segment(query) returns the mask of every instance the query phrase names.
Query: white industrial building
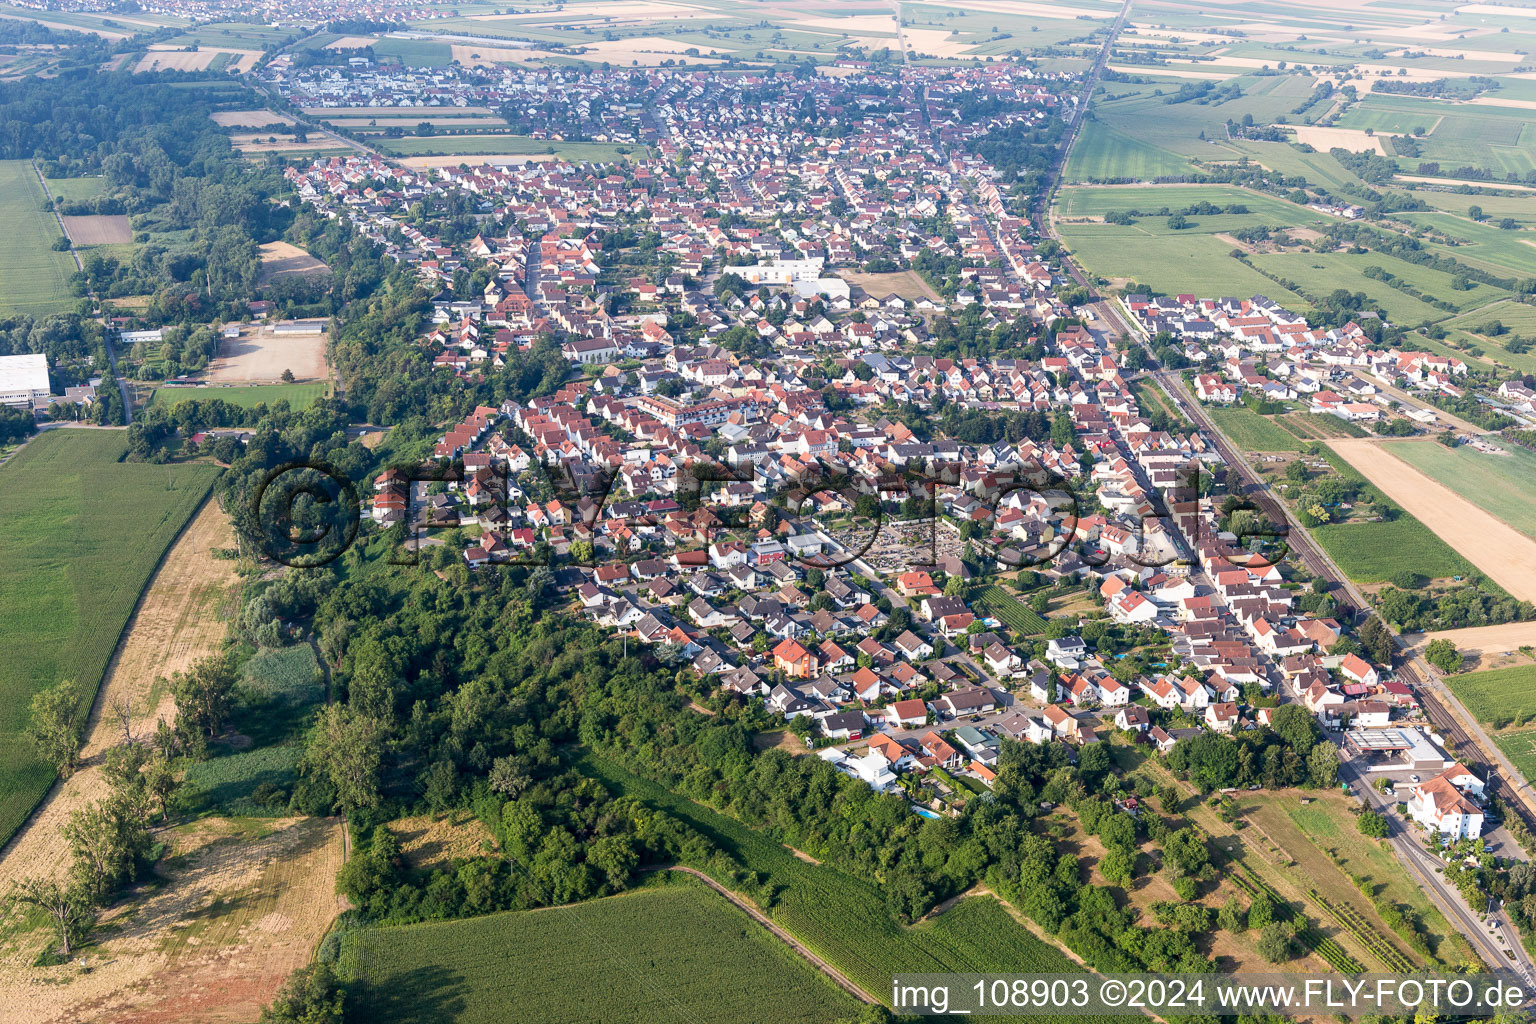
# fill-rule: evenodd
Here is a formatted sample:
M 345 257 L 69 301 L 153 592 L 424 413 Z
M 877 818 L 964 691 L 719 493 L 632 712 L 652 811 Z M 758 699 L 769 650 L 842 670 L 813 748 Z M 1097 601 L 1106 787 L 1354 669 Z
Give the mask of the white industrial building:
M 30 408 L 38 400 L 47 398 L 50 393 L 49 375 L 46 355 L 39 353 L 18 355 L 0 356 L 0 405 Z

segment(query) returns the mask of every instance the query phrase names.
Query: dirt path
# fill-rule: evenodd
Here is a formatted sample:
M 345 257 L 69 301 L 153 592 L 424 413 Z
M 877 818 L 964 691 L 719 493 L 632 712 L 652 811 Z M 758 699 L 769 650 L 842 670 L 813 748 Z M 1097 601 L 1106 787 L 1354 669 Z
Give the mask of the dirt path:
M 1329 446 L 1381 490 L 1517 599 L 1536 601 L 1536 542 L 1391 454 L 1389 448 L 1369 439 L 1328 440 Z
M 777 925 L 753 905 L 702 872 L 692 868 L 678 865 L 667 869 L 690 875 L 702 881 L 747 914 L 849 993 L 863 1002 L 870 1004 L 878 1004 L 876 998 L 853 982 L 837 969 L 811 951 L 792 935 Z

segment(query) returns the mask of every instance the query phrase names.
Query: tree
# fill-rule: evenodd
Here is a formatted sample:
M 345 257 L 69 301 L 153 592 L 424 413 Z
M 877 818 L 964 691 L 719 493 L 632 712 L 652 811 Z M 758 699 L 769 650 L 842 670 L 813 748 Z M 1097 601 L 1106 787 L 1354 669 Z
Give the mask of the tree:
M 259 1018 L 260 1024 L 342 1024 L 344 1018 L 345 990 L 341 988 L 330 966 L 322 962 L 300 968 L 291 975 L 280 989 L 271 1004 L 263 1010 Z
M 19 907 L 30 907 L 42 911 L 48 918 L 63 957 L 71 956 L 73 945 L 85 934 L 94 919 L 94 904 L 88 892 L 78 884 L 65 884 L 53 879 L 29 878 L 16 883 L 6 897 L 5 904 L 8 912 Z
M 1219 910 L 1217 920 L 1220 927 L 1230 933 L 1237 934 L 1246 930 L 1248 925 L 1247 920 L 1248 916 L 1236 894 L 1233 894 Z
M 294 383 L 295 377 L 291 369 L 285 368 L 280 375 L 280 380 L 285 383 Z
M 1276 709 L 1271 713 L 1270 728 L 1284 741 L 1286 746 L 1300 756 L 1304 757 L 1312 750 L 1317 738 L 1317 728 L 1314 718 L 1303 706 L 1296 704 L 1287 704 Z
M 1338 779 L 1339 759 L 1337 749 L 1330 743 L 1319 743 L 1313 747 L 1307 759 L 1309 777 L 1314 785 L 1320 788 L 1329 788 L 1336 784 Z
M 380 746 L 386 733 L 385 724 L 342 705 L 330 705 L 323 709 L 309 736 L 303 762 L 304 771 L 327 780 L 336 790 L 335 804 L 346 814 L 361 808 L 376 806 L 380 798 L 378 772 L 381 761 Z
M 221 731 L 233 706 L 236 677 L 232 660 L 222 655 L 203 659 L 187 671 L 174 674 L 170 682 L 177 711 L 176 730 L 191 751 L 198 754 L 206 750 L 206 742 Z
M 1388 820 L 1381 814 L 1371 810 L 1366 810 L 1357 818 L 1357 828 L 1361 834 L 1374 838 L 1385 838 L 1388 834 Z
M 1263 929 L 1274 921 L 1274 904 L 1267 895 L 1262 893 L 1255 896 L 1248 912 L 1247 924 L 1250 928 Z
M 63 776 L 68 777 L 78 764 L 78 725 L 80 712 L 78 695 L 73 681 L 65 680 L 35 694 L 30 704 L 31 718 L 27 731 L 42 758 L 50 764 Z
M 1296 929 L 1293 922 L 1275 922 L 1263 927 L 1256 948 L 1270 963 L 1281 963 L 1293 959 L 1297 953 Z
M 1425 650 L 1425 657 L 1432 665 L 1443 673 L 1449 674 L 1457 671 L 1462 667 L 1463 658 L 1452 640 L 1442 638 L 1430 641 Z
M 150 848 L 150 836 L 141 808 L 130 793 L 117 792 L 103 800 L 95 802 L 72 813 L 62 830 L 74 858 L 73 876 L 95 900 L 104 901 L 122 884 L 132 878 L 138 861 Z

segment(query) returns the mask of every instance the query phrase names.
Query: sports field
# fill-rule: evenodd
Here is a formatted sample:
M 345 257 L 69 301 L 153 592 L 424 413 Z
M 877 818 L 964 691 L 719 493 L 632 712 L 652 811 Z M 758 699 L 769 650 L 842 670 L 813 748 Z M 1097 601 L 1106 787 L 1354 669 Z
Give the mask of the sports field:
M 24 160 L 2 160 L 0 164 L 0 222 L 5 225 L 4 239 L 0 241 L 0 308 L 37 315 L 61 311 L 75 305 L 66 281 L 76 269 L 72 256 L 66 251 L 55 251 L 50 246 L 63 234 L 53 214 L 42 210 L 45 196 L 31 162 Z
M 612 1020 L 745 1022 L 752 1021 L 816 1024 L 852 1017 L 860 1005 L 772 934 L 702 883 L 682 880 L 605 899 L 543 911 L 498 914 L 467 920 L 347 933 L 339 965 L 361 1019 L 476 1024 L 523 1020 L 560 1024 Z
M 6 653 L 0 661 L 0 841 L 9 838 L 54 780 L 55 772 L 39 760 L 25 732 L 33 693 L 66 678 L 75 682 L 82 711 L 93 701 L 114 648 L 146 582 L 169 544 L 207 495 L 219 471 L 208 465 L 157 466 L 119 462 L 126 449 L 124 432 L 60 428 L 37 437 L 0 468 L 0 649 Z

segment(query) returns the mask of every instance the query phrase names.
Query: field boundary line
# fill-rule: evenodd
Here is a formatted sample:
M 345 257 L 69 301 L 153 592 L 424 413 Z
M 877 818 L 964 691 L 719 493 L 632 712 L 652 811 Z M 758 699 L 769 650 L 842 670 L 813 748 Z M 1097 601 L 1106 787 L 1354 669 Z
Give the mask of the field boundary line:
M 663 870 L 682 873 L 699 879 L 753 919 L 850 994 L 866 1004 L 881 1005 L 875 997 L 852 981 L 838 969 L 812 951 L 790 933 L 774 922 L 756 907 L 700 870 L 682 865 L 673 865 Z
M 107 661 L 95 683 L 90 707 L 80 729 L 77 743 L 82 747 L 101 714 L 100 700 L 104 684 L 119 663 L 128 636 L 138 621 L 146 596 L 155 585 L 170 553 L 176 546 L 213 497 L 213 488 L 222 474 L 222 470 L 210 478 L 207 491 L 161 552 L 116 640 L 111 657 Z M 0 846 L 0 859 L 11 852 L 18 838 L 29 829 L 41 808 L 57 794 L 65 780 L 57 776 L 29 810 L 13 832 Z

